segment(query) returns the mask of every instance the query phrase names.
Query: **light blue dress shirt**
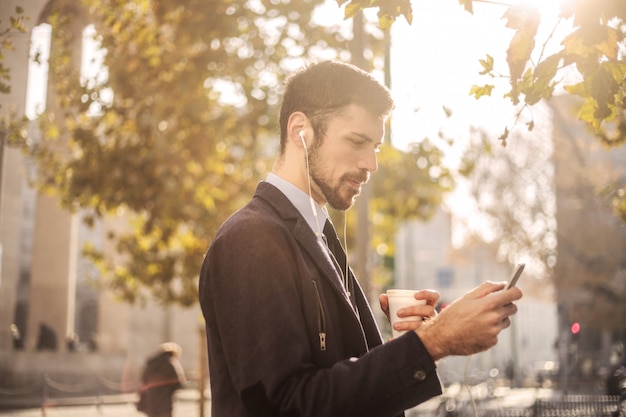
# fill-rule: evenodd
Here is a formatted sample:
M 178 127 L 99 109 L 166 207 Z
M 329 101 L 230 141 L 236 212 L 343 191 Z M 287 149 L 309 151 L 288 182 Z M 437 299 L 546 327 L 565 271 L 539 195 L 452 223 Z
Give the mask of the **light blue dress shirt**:
M 302 215 L 311 229 L 318 237 L 318 239 L 322 239 L 322 233 L 324 228 L 325 222 L 329 217 L 326 207 L 321 206 L 306 193 L 288 181 L 270 172 L 267 177 L 266 181 L 279 189 L 290 201 Z M 317 217 L 314 213 L 313 207 L 316 207 Z

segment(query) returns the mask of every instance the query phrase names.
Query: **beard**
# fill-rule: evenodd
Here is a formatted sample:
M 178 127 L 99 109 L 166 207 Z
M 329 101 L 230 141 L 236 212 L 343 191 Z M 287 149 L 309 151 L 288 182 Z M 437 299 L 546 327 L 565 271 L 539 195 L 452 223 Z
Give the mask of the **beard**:
M 330 206 L 334 209 L 343 211 L 347 210 L 353 206 L 356 198 L 360 193 L 360 188 L 355 189 L 350 182 L 365 183 L 369 180 L 369 172 L 361 170 L 355 173 L 349 173 L 343 174 L 334 184 L 331 178 L 324 174 L 324 167 L 319 156 L 318 147 L 311 149 L 309 157 L 311 182 L 315 184 Z

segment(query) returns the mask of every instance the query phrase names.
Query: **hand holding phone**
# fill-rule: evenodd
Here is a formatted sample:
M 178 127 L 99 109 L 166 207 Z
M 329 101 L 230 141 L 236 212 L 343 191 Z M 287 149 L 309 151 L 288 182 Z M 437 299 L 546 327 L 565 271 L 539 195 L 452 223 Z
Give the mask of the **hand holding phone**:
M 521 263 L 517 265 L 513 274 L 506 286 L 505 289 L 506 290 L 515 286 L 523 271 L 525 267 L 525 263 Z

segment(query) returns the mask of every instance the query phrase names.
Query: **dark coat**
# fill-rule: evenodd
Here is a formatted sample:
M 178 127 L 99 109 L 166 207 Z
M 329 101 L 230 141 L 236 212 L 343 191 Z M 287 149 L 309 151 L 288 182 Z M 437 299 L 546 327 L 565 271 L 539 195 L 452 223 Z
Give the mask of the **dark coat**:
M 261 182 L 253 199 L 224 223 L 218 232 L 204 260 L 200 278 L 200 301 L 206 322 L 212 395 L 212 417 L 264 416 L 377 417 L 400 415 L 405 410 L 441 393 L 435 365 L 414 331 L 383 345 L 375 320 L 361 289 L 352 275 L 358 316 L 341 288 L 338 273 L 316 236 L 299 212 L 278 189 L 266 182 Z
M 140 397 L 137 406 L 138 411 L 142 411 L 150 417 L 160 417 L 164 416 L 171 417 L 173 408 L 173 396 L 174 392 L 182 387 L 185 380 L 184 372 L 178 360 L 171 351 L 164 351 L 156 354 L 148 359 L 145 367 L 142 373 L 141 379 L 142 385 L 140 391 Z

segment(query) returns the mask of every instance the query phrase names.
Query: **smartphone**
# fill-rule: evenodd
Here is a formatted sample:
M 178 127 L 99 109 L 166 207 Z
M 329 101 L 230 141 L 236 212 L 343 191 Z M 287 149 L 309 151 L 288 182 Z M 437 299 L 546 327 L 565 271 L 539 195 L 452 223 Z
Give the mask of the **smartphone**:
M 521 263 L 517 265 L 513 274 L 506 286 L 505 289 L 506 290 L 515 286 L 523 271 L 525 267 L 525 263 Z

